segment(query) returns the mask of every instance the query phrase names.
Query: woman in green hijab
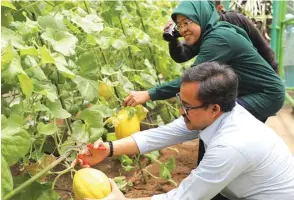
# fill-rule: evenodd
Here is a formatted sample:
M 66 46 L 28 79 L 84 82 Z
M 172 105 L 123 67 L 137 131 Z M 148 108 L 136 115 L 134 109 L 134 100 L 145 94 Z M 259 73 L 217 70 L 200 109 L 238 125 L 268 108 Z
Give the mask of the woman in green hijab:
M 172 15 L 173 21 L 177 24 L 177 28 L 184 39 L 186 44 L 191 46 L 198 54 L 193 65 L 194 66 L 207 61 L 216 61 L 222 64 L 226 64 L 231 66 L 239 77 L 239 86 L 238 91 L 239 93 L 237 102 L 244 107 L 257 118 L 261 121 L 265 122 L 268 117 L 273 115 L 283 106 L 285 95 L 285 90 L 282 81 L 267 62 L 261 57 L 253 46 L 245 31 L 238 27 L 228 23 L 219 21 L 219 16 L 212 2 L 206 1 L 182 1 L 175 10 Z M 130 106 L 134 106 L 137 104 L 144 103 L 148 100 L 161 100 L 173 97 L 179 92 L 180 86 L 180 78 L 170 82 L 148 90 L 148 91 L 133 92 L 125 99 L 124 104 Z

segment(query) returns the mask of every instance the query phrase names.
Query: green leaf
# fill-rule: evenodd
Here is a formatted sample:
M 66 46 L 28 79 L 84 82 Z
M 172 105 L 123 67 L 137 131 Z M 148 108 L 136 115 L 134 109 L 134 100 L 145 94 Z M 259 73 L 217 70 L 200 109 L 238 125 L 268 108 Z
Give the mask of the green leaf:
M 134 75 L 134 80 L 144 88 L 151 88 L 155 86 L 156 84 L 155 80 L 154 79 L 151 75 L 144 73 L 140 73 L 140 77 L 139 75 Z
M 58 95 L 57 95 L 55 86 L 50 82 L 42 81 L 33 81 L 34 86 L 33 87 L 33 91 L 39 94 L 41 94 L 47 97 L 51 102 L 55 102 L 58 98 Z
M 5 27 L 9 27 L 8 28 L 14 23 L 14 19 L 12 13 L 13 12 L 15 12 L 9 8 L 5 7 L 1 7 L 1 25 Z
M 59 101 L 55 101 L 57 102 L 49 102 L 47 106 L 50 110 L 51 113 L 55 118 L 64 119 L 71 117 L 71 114 L 67 112 L 67 111 L 63 109 Z
M 90 45 L 94 46 L 98 43 L 96 43 L 96 39 L 94 35 L 88 34 L 87 35 L 87 43 Z
M 108 49 L 109 48 L 111 43 L 110 42 L 110 38 L 105 36 L 99 36 L 101 37 L 96 37 L 96 42 L 101 49 L 104 50 Z
M 168 161 L 169 162 L 165 163 L 166 168 L 171 172 L 173 172 L 173 170 L 174 170 L 176 166 L 175 159 L 173 156 L 171 156 Z
M 38 103 L 37 101 L 34 105 L 34 110 L 35 112 L 42 111 L 49 111 L 49 107 L 48 109 L 45 105 L 41 104 L 42 103 L 38 101 Z
M 155 69 L 148 59 L 147 58 L 144 60 L 144 64 L 147 68 L 150 73 L 153 77 L 156 77 L 156 73 Z
M 143 155 L 148 158 L 153 162 L 157 160 L 158 160 L 158 159 L 160 155 L 159 151 L 157 150 L 158 151 L 153 151 L 149 153 Z
M 11 45 L 17 48 L 24 48 L 24 44 L 25 44 L 21 36 L 10 29 L 9 29 L 5 27 L 1 26 L 1 50 L 2 52 L 4 47 L 5 49 L 7 45 L 11 42 Z
M 9 63 L 9 67 L 2 71 L 2 80 L 9 81 L 9 80 L 13 80 L 16 78 L 14 77 L 21 74 L 25 74 L 25 73 L 21 65 L 19 56 L 17 54 L 12 60 L 10 64 Z
M 2 155 L 1 158 L 1 194 L 2 198 L 1 199 L 6 195 L 13 190 L 13 180 L 11 172 L 7 162 L 6 161 Z
M 51 54 L 45 45 L 43 45 L 39 50 L 41 58 L 41 64 L 45 64 L 50 63 L 54 64 L 55 62 L 55 61 L 51 55 Z
M 25 71 L 29 76 L 38 80 L 42 81 L 47 80 L 47 78 L 42 69 L 38 66 L 34 66 L 30 68 Z
M 104 132 L 104 128 L 96 128 L 88 127 L 89 137 L 90 135 L 89 139 L 89 142 L 92 143 L 93 143 L 99 139 L 103 134 Z
M 39 16 L 37 20 L 40 26 L 45 30 L 48 28 L 49 28 L 62 31 L 66 31 L 68 30 L 64 24 L 63 21 L 63 17 L 58 13 L 55 17 L 51 16 Z
M 81 54 L 78 59 L 77 64 L 79 67 L 80 65 L 80 75 L 87 77 L 91 77 L 94 80 L 98 78 L 98 73 L 100 73 L 100 68 L 99 70 L 98 64 L 94 58 L 97 57 L 97 54 L 92 51 L 88 51 L 86 52 Z
M 78 40 L 75 36 L 70 33 L 66 31 L 62 31 L 54 29 L 48 28 L 47 27 L 46 32 L 44 32 L 41 36 L 42 38 L 50 43 L 55 51 L 59 52 L 66 56 L 74 55 L 75 54 L 75 50 L 76 44 L 78 41 Z
M 13 48 L 10 43 L 9 43 L 6 48 L 4 52 L 3 56 L 1 56 L 1 70 L 7 69 L 10 65 L 10 64 L 14 57 L 14 52 Z
M 20 49 L 20 55 L 23 56 L 27 55 L 38 56 L 38 52 L 35 47 L 28 47 Z
M 116 73 L 117 73 L 113 68 L 108 65 L 105 65 L 101 67 L 101 72 L 103 75 L 110 76 Z
M 131 159 L 126 155 L 120 155 L 118 159 L 119 159 L 122 165 L 125 166 L 132 165 L 133 164 L 133 160 Z
M 72 124 L 72 128 L 73 132 L 72 134 L 73 140 L 74 138 L 77 142 L 82 143 L 88 143 L 90 137 L 88 131 L 86 129 L 86 125 L 81 122 L 82 121 L 78 120 L 76 121 Z
M 91 15 L 87 15 L 84 17 L 82 17 L 78 15 L 74 15 L 71 20 L 80 27 L 87 33 L 95 32 L 99 32 L 103 30 L 103 25 L 102 21 L 103 21 L 101 18 L 94 14 L 89 14 Z
M 120 82 L 127 93 L 133 90 L 134 90 L 134 86 L 127 77 L 123 76 L 123 75 L 120 71 L 117 75 L 117 80 Z
M 64 19 L 63 21 L 68 28 L 74 33 L 77 34 L 81 34 L 82 33 L 77 26 L 73 25 L 68 19 Z
M 113 112 L 109 107 L 103 104 L 99 104 L 101 105 L 94 105 L 90 108 L 87 109 L 92 110 L 95 112 L 99 112 L 101 114 L 102 118 L 106 118 L 112 116 Z
M 23 93 L 26 97 L 26 98 L 30 98 L 32 94 L 33 90 L 33 84 L 31 79 L 25 74 L 20 74 L 22 75 L 18 75 L 18 77 L 21 89 Z
M 1 128 L 3 129 L 7 127 L 8 125 L 8 121 L 5 115 L 1 114 Z
M 159 172 L 160 177 L 161 177 L 168 180 L 169 179 L 171 179 L 171 174 L 167 167 L 163 164 L 161 164 L 160 167 L 160 174 Z
M 52 135 L 59 130 L 57 128 L 54 124 L 49 123 L 51 124 L 45 124 L 42 122 L 40 122 L 37 127 L 38 132 L 43 135 Z
M 27 16 L 26 18 L 26 22 L 22 22 L 18 21 L 12 22 L 10 26 L 14 28 L 15 29 L 17 29 L 17 33 L 23 36 L 23 39 L 26 41 L 31 39 L 31 37 L 39 32 L 39 27 L 37 22 L 35 21 L 30 20 Z M 24 48 L 26 48 L 25 46 Z
M 74 79 L 76 75 L 71 71 L 64 66 L 68 66 L 68 65 L 63 55 L 59 54 L 53 54 L 54 59 L 55 61 L 55 65 L 57 69 L 60 73 L 66 77 L 72 79 L 73 77 Z
M 29 133 L 23 129 L 15 128 L 10 127 L 9 129 L 8 127 L 1 131 L 1 144 L 2 142 L 1 149 L 2 155 L 3 155 L 9 166 L 10 166 L 16 163 L 19 159 L 24 157 L 29 150 L 31 141 L 31 137 Z
M 134 45 L 130 45 L 132 52 L 136 54 L 136 53 L 141 52 L 141 49 L 138 47 Z
M 100 112 L 92 109 L 91 108 L 87 108 L 81 112 L 80 119 L 84 120 L 85 124 L 90 127 L 97 128 L 102 128 L 103 126 L 103 118 Z
M 10 8 L 14 10 L 17 10 L 15 6 L 8 0 L 2 0 L 1 2 L 1 6 Z
M 59 200 L 61 199 L 60 195 L 55 191 L 53 190 L 45 190 L 47 191 L 43 192 L 42 193 L 37 200 Z
M 32 183 L 32 184 L 25 188 L 18 194 L 13 197 L 13 200 L 38 200 L 39 197 L 46 191 L 51 190 L 51 185 L 49 184 L 41 184 L 37 182 Z M 19 175 L 15 177 L 13 177 L 14 180 L 15 188 L 23 183 L 32 177 L 28 176 Z M 53 198 L 52 196 L 52 200 L 58 200 Z
M 126 165 L 128 166 L 123 166 L 123 169 L 128 172 L 133 170 L 135 167 L 130 165 Z
M 23 126 L 25 121 L 23 116 L 18 114 L 13 113 L 12 112 L 10 116 L 7 120 L 7 126 L 4 128 L 10 129 L 6 131 L 13 132 L 20 130 Z
M 112 44 L 112 48 L 113 47 L 118 50 L 120 50 L 124 49 L 128 47 L 128 42 L 127 44 L 126 40 L 120 39 L 115 39 Z
M 66 141 L 64 142 L 63 143 L 60 147 L 61 154 L 65 153 L 65 152 L 71 148 L 76 145 L 76 144 L 75 140 L 71 137 L 67 137 Z
M 73 82 L 75 82 L 79 91 L 85 100 L 90 101 L 91 101 L 98 97 L 98 86 L 96 81 L 89 80 L 84 78 L 80 76 L 75 76 L 77 77 L 73 79 Z
M 106 141 L 113 141 L 117 140 L 116 135 L 115 133 L 108 133 L 106 136 Z

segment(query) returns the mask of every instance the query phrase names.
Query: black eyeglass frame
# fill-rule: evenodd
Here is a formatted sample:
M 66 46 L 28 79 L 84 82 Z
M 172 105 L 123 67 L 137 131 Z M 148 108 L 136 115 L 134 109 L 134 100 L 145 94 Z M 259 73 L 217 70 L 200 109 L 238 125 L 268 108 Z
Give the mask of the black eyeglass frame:
M 183 109 L 185 115 L 188 115 L 188 111 L 195 109 L 203 108 L 207 106 L 204 104 L 197 106 L 187 106 L 183 105 L 182 101 L 180 97 L 180 93 L 177 93 L 176 96 L 178 101 L 180 105 Z

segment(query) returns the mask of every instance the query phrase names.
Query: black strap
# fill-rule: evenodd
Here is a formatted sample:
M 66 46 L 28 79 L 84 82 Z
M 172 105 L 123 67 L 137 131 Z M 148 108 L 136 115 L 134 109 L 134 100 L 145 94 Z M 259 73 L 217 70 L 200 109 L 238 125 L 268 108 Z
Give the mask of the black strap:
M 110 149 L 110 152 L 108 157 L 112 157 L 113 155 L 113 145 L 112 141 L 108 141 Z

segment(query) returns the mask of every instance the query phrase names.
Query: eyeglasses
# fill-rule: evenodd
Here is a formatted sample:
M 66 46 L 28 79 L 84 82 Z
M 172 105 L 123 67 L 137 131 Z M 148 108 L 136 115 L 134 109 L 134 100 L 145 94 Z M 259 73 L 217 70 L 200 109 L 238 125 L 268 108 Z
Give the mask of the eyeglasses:
M 185 20 L 184 22 L 180 24 L 176 24 L 175 28 L 178 32 L 179 31 L 184 28 L 187 28 L 189 24 L 190 24 L 194 21 L 189 20 Z
M 199 106 L 190 106 L 192 107 L 183 105 L 182 101 L 180 97 L 180 95 L 178 92 L 176 95 L 178 101 L 180 105 L 183 109 L 185 115 L 188 115 L 188 111 L 190 110 L 202 108 L 206 106 L 206 105 L 203 104 Z

